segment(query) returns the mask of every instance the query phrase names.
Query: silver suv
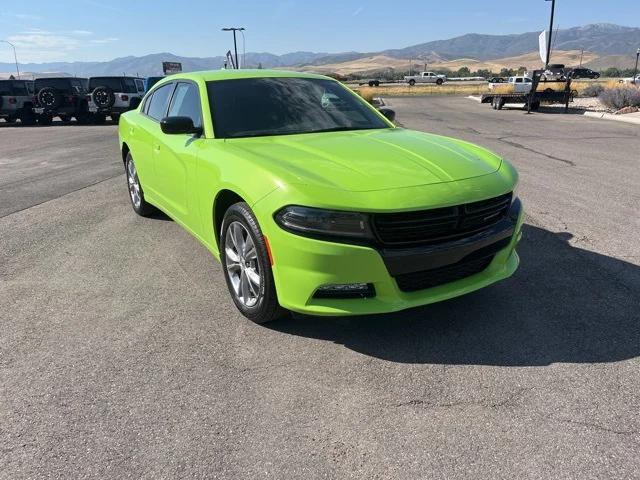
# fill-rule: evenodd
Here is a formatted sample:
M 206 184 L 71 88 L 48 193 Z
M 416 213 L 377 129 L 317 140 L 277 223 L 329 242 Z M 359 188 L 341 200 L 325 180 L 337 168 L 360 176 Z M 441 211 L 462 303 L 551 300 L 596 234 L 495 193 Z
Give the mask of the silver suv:
M 91 77 L 89 80 L 89 90 L 90 94 L 89 107 L 89 111 L 93 113 L 97 121 L 103 121 L 106 116 L 110 116 L 113 121 L 117 123 L 121 113 L 137 108 L 139 105 L 145 92 L 143 79 L 135 77 L 123 76 L 104 76 L 102 77 Z
M 33 125 L 36 121 L 36 117 L 33 110 L 34 106 L 34 82 L 29 80 L 0 80 L 0 118 L 4 118 L 6 122 L 13 122 L 18 119 L 25 125 Z

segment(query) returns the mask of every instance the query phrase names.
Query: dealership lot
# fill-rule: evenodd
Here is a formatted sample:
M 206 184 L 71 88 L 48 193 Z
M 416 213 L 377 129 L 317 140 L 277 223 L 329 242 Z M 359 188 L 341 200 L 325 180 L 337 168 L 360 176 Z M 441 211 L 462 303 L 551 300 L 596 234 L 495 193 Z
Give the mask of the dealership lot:
M 640 392 L 640 246 L 639 127 L 560 114 L 526 114 L 517 110 L 495 111 L 460 97 L 389 98 L 403 126 L 458 137 L 481 144 L 512 160 L 522 176 L 519 193 L 529 214 L 520 249 L 522 266 L 513 278 L 466 297 L 393 315 L 335 319 L 299 317 L 264 327 L 253 325 L 238 313 L 229 298 L 219 265 L 200 244 L 168 218 L 142 219 L 131 212 L 114 126 L 0 127 L 0 478 L 84 477 L 331 478 L 633 478 L 640 469 Z

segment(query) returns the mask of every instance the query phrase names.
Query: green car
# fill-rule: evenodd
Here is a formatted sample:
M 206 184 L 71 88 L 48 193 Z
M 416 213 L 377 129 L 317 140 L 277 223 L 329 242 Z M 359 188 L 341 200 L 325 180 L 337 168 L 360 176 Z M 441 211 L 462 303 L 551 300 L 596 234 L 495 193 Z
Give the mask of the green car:
M 231 297 L 242 314 L 260 324 L 293 312 L 320 315 L 353 315 L 392 312 L 436 302 L 468 293 L 509 277 L 520 263 L 515 248 L 521 236 L 523 210 L 515 192 L 518 176 L 510 163 L 485 149 L 460 140 L 399 128 L 392 123 L 393 111 L 378 111 L 342 84 L 324 76 L 291 72 L 260 70 L 227 70 L 173 75 L 160 81 L 147 93 L 138 109 L 123 114 L 119 126 L 120 145 L 133 208 L 138 215 L 151 216 L 159 208 L 197 238 L 221 261 Z

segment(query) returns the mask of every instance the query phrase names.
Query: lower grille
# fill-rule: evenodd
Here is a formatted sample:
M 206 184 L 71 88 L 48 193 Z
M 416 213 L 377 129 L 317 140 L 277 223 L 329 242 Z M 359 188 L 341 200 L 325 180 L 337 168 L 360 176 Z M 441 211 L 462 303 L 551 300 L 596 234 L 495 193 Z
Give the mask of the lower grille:
M 434 287 L 462 279 L 478 273 L 486 269 L 493 259 L 494 254 L 486 257 L 469 260 L 464 259 L 457 263 L 434 269 L 415 272 L 396 276 L 396 281 L 400 290 L 404 292 L 411 292 Z

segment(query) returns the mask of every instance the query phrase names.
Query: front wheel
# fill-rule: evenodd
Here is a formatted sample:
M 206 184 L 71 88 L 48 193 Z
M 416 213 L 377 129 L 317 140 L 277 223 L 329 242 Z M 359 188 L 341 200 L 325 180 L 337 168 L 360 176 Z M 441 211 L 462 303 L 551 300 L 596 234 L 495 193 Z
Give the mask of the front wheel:
M 125 167 L 130 198 L 133 210 L 139 215 L 145 217 L 151 216 L 155 211 L 155 207 L 146 202 L 144 197 L 144 193 L 140 183 L 137 171 L 130 151 L 127 155 L 125 163 Z
M 437 85 L 439 86 L 443 84 L 444 83 L 442 79 L 438 79 L 436 82 Z
M 414 86 L 416 84 L 415 79 L 414 81 L 413 79 L 409 81 L 409 85 L 412 86 Z
M 286 316 L 288 312 L 279 305 L 272 272 L 270 258 L 263 235 L 254 214 L 246 203 L 242 202 L 233 205 L 228 209 L 224 216 L 220 238 L 220 256 L 224 269 L 226 282 L 233 301 L 242 314 L 250 320 L 260 324 L 269 322 Z

